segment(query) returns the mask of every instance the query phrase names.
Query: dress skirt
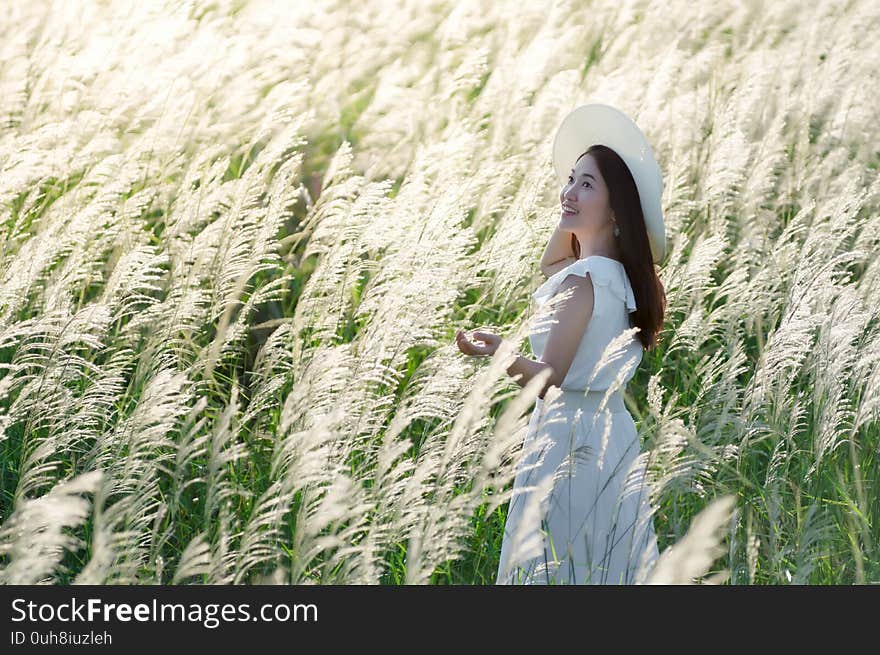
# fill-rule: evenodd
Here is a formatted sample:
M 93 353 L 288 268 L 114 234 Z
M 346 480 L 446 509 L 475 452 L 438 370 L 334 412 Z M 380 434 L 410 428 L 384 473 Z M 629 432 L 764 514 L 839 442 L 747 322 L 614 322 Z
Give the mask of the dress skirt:
M 504 531 L 496 584 L 644 584 L 659 556 L 644 457 L 640 455 L 638 431 L 618 389 L 606 396 L 606 390 L 563 390 L 550 386 L 543 399 L 537 398 L 524 439 L 522 459 L 516 473 Z

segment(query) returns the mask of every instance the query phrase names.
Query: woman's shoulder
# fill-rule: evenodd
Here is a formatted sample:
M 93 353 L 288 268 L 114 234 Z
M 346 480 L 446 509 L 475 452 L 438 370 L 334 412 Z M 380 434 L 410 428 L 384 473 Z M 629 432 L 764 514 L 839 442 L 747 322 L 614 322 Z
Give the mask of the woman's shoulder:
M 634 295 L 623 263 L 617 260 L 598 255 L 591 255 L 584 258 L 575 260 L 552 275 L 534 292 L 533 297 L 538 304 L 542 304 L 556 293 L 565 279 L 572 275 L 586 278 L 588 273 L 593 284 L 609 288 L 619 299 L 626 303 L 628 311 L 634 311 L 636 307 Z
M 544 267 L 541 269 L 547 279 L 554 274 L 565 268 L 578 259 L 573 256 L 571 257 L 567 257 Z

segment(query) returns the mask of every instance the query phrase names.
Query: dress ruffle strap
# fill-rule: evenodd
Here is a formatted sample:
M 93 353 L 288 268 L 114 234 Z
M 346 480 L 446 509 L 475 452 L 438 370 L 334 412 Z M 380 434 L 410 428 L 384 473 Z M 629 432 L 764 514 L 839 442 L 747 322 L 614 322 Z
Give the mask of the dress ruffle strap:
M 570 273 L 584 277 L 589 273 L 593 284 L 608 287 L 613 294 L 626 304 L 627 309 L 630 313 L 636 309 L 635 296 L 625 270 L 621 264 L 607 258 L 596 256 L 589 256 L 576 261 L 552 275 L 533 293 L 533 298 L 538 306 L 545 304 L 558 290 L 562 282 Z
M 617 297 L 626 303 L 628 312 L 635 311 L 636 305 L 634 293 L 624 269 L 619 266 L 619 273 L 611 276 L 611 287 Z

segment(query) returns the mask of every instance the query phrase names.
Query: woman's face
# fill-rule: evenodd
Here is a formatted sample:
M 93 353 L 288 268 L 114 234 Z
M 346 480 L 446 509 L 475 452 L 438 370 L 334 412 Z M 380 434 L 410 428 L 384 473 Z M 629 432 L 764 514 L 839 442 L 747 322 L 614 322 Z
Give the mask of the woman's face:
M 608 190 L 593 157 L 586 154 L 578 160 L 560 194 L 561 208 L 560 227 L 581 237 L 598 238 L 604 230 L 613 230 Z M 574 209 L 574 213 L 569 213 L 566 208 Z

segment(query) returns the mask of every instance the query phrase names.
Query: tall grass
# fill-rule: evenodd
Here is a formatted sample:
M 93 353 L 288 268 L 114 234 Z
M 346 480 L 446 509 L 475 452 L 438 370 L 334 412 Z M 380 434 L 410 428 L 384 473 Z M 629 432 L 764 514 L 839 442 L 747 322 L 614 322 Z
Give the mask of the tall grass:
M 880 13 L 875 2 L 656 4 L 645 2 L 280 3 L 219 0 L 187 3 L 16 2 L 0 18 L 0 580 L 6 583 L 494 583 L 506 506 L 536 383 L 521 388 L 504 374 L 508 346 L 490 361 L 464 358 L 453 345 L 455 329 L 491 325 L 527 353 L 526 330 L 539 257 L 558 217 L 557 188 L 549 158 L 553 132 L 568 110 L 587 101 L 608 102 L 631 115 L 650 138 L 665 175 L 663 205 L 670 253 L 659 270 L 670 303 L 660 349 L 647 354 L 626 393 L 650 467 L 661 559 L 654 582 L 850 584 L 880 581 L 878 478 L 880 386 L 880 262 L 880 131 L 874 96 L 880 69 Z

